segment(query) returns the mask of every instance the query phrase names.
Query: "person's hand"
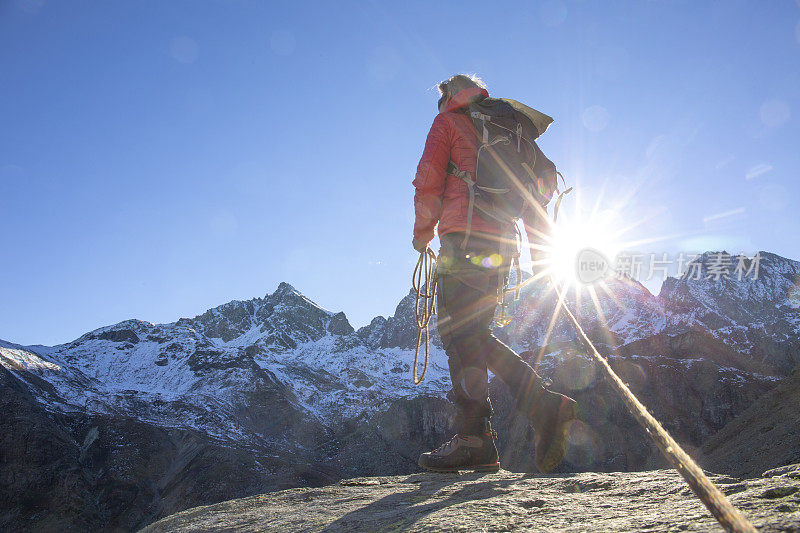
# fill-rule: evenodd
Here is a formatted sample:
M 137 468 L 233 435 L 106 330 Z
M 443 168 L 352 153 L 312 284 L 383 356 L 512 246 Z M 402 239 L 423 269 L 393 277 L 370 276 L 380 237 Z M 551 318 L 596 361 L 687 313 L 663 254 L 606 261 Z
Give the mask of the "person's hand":
M 424 253 L 427 248 L 428 244 L 428 242 L 424 242 L 416 239 L 417 238 L 413 238 L 412 241 L 412 245 L 415 250 L 421 253 Z

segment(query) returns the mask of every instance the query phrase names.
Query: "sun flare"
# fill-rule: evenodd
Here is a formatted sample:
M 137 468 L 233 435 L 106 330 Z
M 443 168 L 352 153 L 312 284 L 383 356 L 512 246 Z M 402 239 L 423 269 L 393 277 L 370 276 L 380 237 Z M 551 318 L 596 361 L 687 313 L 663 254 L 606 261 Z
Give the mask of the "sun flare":
M 543 276 L 551 277 L 553 281 L 566 288 L 576 288 L 589 283 L 579 275 L 578 261 L 587 254 L 603 259 L 607 268 L 611 268 L 611 263 L 616 255 L 625 247 L 620 240 L 619 228 L 624 226 L 616 209 L 600 209 L 598 204 L 588 210 L 582 210 L 578 201 L 573 209 L 564 209 L 559 215 L 558 221 L 550 225 L 537 242 L 531 245 L 531 268 Z
M 613 213 L 606 213 L 605 216 L 595 216 L 584 219 L 577 217 L 563 220 L 553 226 L 552 231 L 552 240 L 545 245 L 543 252 L 544 267 L 550 271 L 554 278 L 558 281 L 572 285 L 581 283 L 578 273 L 577 262 L 584 250 L 594 250 L 610 261 L 620 251 L 620 244 L 615 240 L 612 223 Z

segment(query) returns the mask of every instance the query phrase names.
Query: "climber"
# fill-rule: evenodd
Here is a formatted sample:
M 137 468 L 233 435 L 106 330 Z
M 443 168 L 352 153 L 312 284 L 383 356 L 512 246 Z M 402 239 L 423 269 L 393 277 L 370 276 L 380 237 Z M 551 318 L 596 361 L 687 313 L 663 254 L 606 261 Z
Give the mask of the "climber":
M 488 388 L 488 368 L 508 386 L 515 398 L 517 409 L 527 416 L 534 431 L 536 467 L 543 473 L 553 470 L 565 457 L 567 425 L 575 417 L 576 403 L 573 399 L 545 388 L 541 377 L 516 353 L 493 335 L 491 329 L 497 304 L 497 275 L 508 277 L 508 226 L 473 208 L 472 186 L 463 178 L 475 174 L 480 140 L 468 107 L 482 101 L 492 102 L 483 81 L 474 76 L 456 75 L 439 84 L 439 113 L 433 121 L 413 183 L 415 190 L 415 220 L 412 244 L 415 250 L 423 253 L 434 236 L 434 229 L 437 224 L 441 247 L 437 267 L 437 326 L 447 354 L 452 386 L 448 397 L 457 407 L 456 435 L 437 449 L 420 455 L 418 464 L 427 470 L 445 472 L 464 470 L 497 471 L 500 467 L 494 432 L 489 421 L 492 411 Z M 522 216 L 529 239 L 533 238 L 536 209 L 530 209 Z

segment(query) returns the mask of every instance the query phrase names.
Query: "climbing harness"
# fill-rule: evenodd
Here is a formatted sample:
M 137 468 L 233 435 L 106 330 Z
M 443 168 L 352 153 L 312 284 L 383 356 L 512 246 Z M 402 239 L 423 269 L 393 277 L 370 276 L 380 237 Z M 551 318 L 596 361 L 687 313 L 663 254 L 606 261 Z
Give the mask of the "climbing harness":
M 692 490 L 718 521 L 727 531 L 739 533 L 753 533 L 757 531 L 751 524 L 702 471 L 702 470 L 648 411 L 613 370 L 606 359 L 598 351 L 586 334 L 574 315 L 566 304 L 564 297 L 551 277 L 552 283 L 558 297 L 558 306 L 563 306 L 580 342 L 603 369 L 612 386 L 621 397 L 631 413 L 672 466 L 680 473 Z
M 422 383 L 426 372 L 429 360 L 430 330 L 429 330 L 430 320 L 436 313 L 435 299 L 438 281 L 436 273 L 437 256 L 430 248 L 426 247 L 425 251 L 421 252 L 412 276 L 412 289 L 415 294 L 415 318 L 418 330 L 413 367 L 413 380 L 415 385 Z M 418 360 L 420 348 L 423 342 L 424 335 L 424 361 L 422 372 L 418 378 Z

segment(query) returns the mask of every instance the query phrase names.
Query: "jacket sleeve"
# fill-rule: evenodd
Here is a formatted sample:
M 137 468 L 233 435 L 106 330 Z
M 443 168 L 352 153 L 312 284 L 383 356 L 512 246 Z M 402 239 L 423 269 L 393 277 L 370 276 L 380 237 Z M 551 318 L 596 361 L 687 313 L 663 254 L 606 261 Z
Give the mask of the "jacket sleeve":
M 450 128 L 449 122 L 443 114 L 438 114 L 434 120 L 428 135 L 423 153 L 418 165 L 413 184 L 415 188 L 414 204 L 415 210 L 414 238 L 422 242 L 428 242 L 434 237 L 434 228 L 438 221 L 445 188 L 447 166 L 450 159 Z

